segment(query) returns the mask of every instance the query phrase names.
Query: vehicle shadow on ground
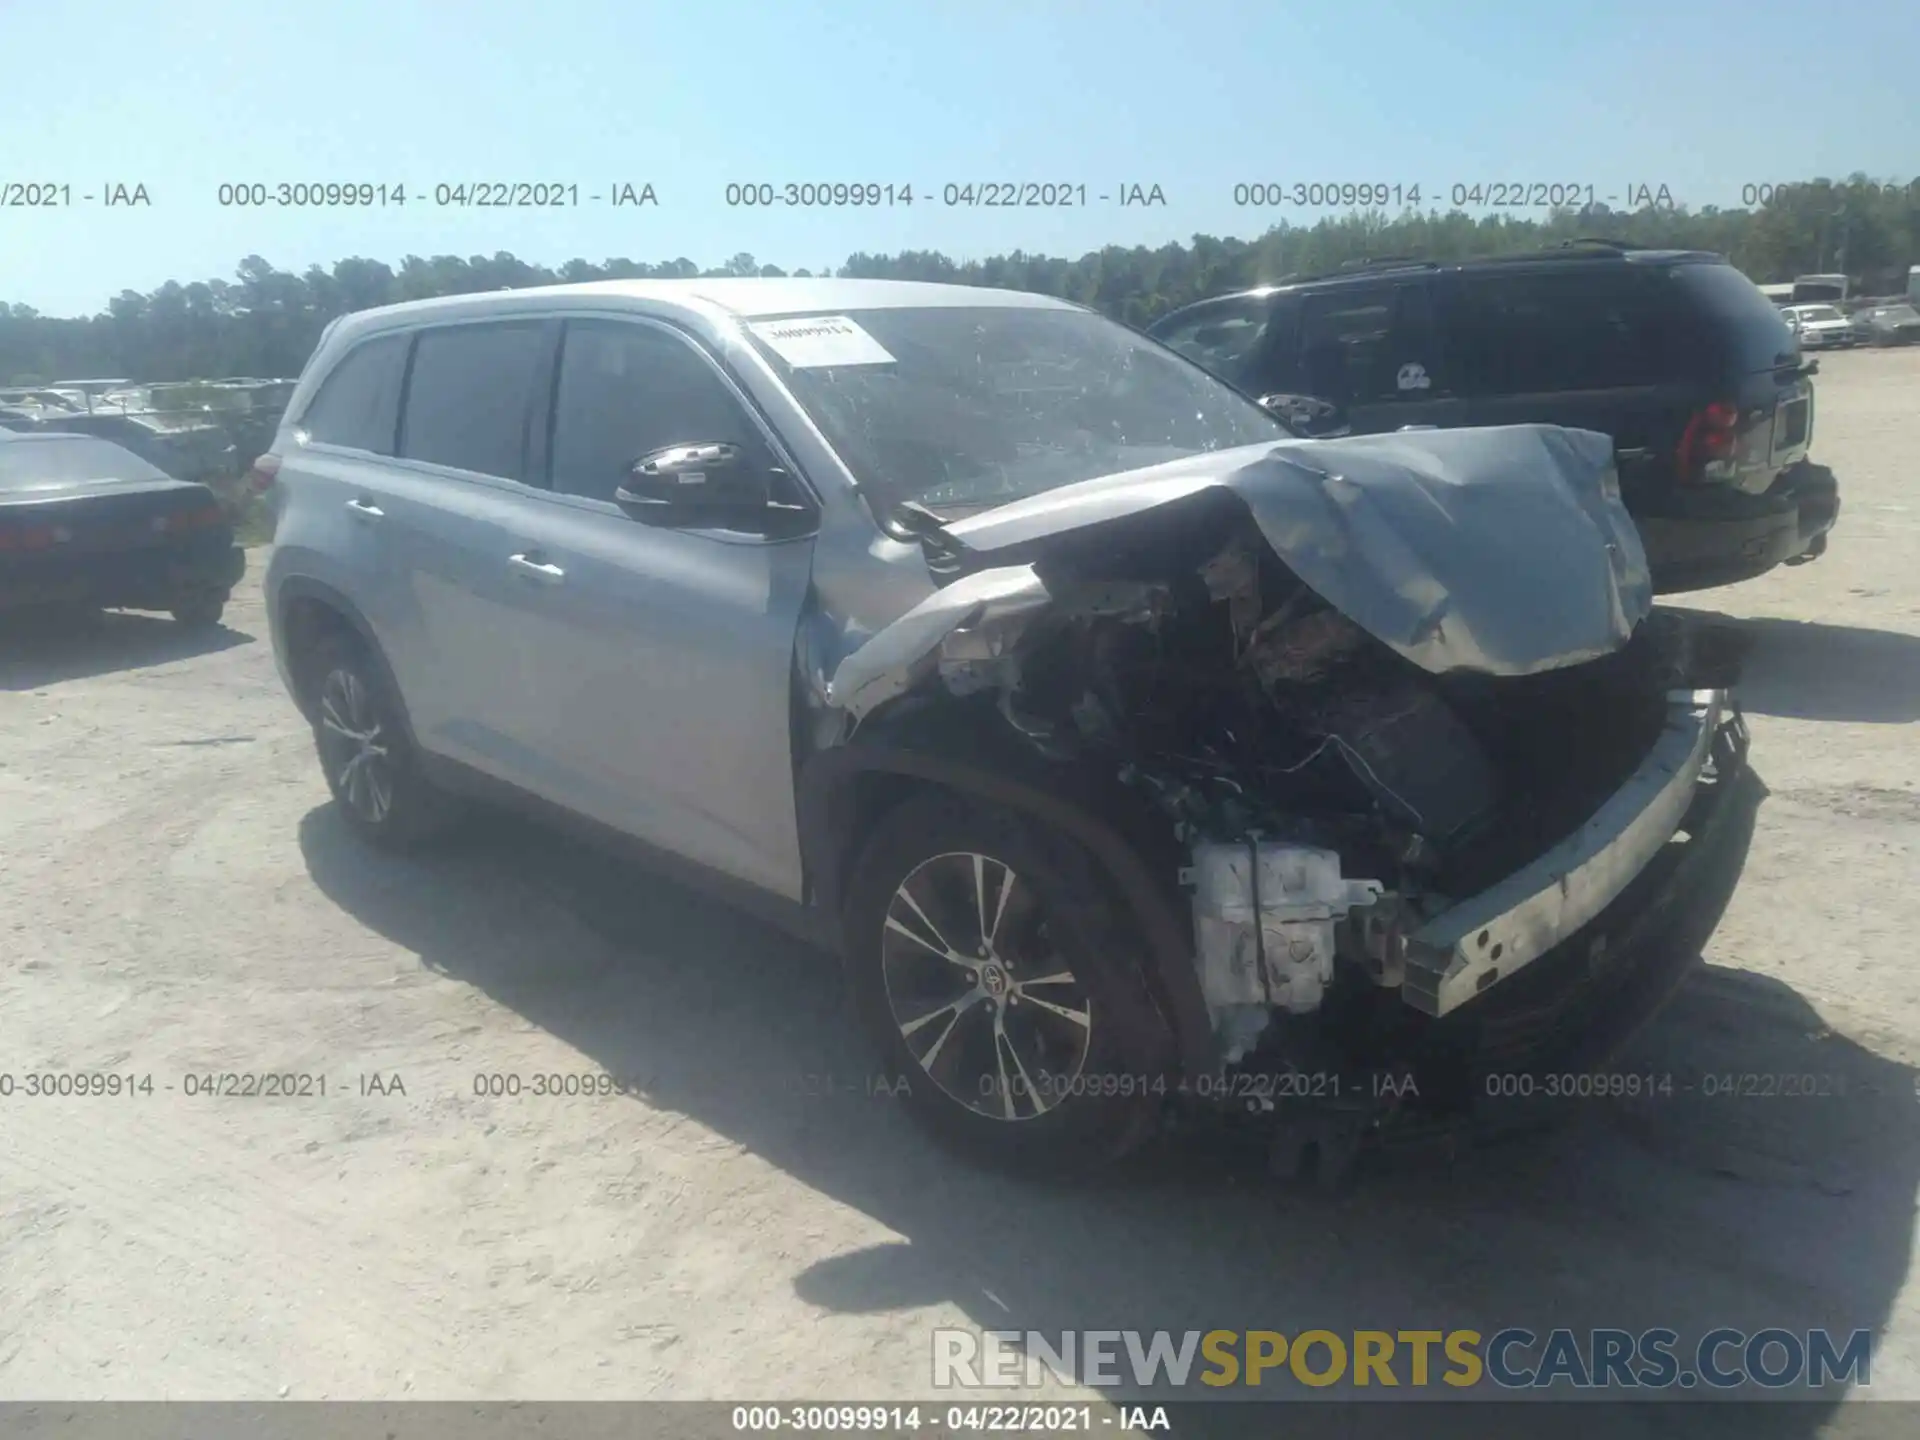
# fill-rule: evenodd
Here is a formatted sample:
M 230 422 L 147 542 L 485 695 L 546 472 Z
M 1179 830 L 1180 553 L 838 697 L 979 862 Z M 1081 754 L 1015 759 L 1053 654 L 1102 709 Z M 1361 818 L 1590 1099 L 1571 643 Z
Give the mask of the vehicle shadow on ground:
M 1738 619 L 1716 614 L 1711 618 L 1729 625 L 1746 649 L 1739 690 L 1742 707 L 1749 712 L 1785 718 L 1864 723 L 1904 723 L 1920 720 L 1920 635 L 1864 627 L 1772 618 Z
M 0 613 L 0 692 L 35 690 L 53 684 L 188 659 L 253 642 L 255 636 L 223 625 L 204 630 L 183 626 L 166 616 L 122 611 L 81 611 L 29 615 Z
M 1792 989 L 1736 969 L 1708 965 L 1616 1064 L 1656 1092 L 1636 1102 L 1583 1101 L 1563 1129 L 1443 1167 L 1392 1165 L 1336 1198 L 1267 1180 L 1256 1162 L 1217 1143 L 1171 1142 L 1125 1173 L 1080 1186 L 1019 1181 L 968 1165 L 920 1137 L 896 1100 L 875 1091 L 830 957 L 603 852 L 508 817 L 479 819 L 452 848 L 418 859 L 375 857 L 323 806 L 303 818 L 299 841 L 314 882 L 361 923 L 556 1035 L 608 1072 L 645 1077 L 648 1103 L 689 1117 L 904 1238 L 804 1266 L 792 1278 L 798 1295 L 827 1312 L 879 1312 L 946 1303 L 986 1329 L 1334 1330 L 1670 1327 L 1690 1345 L 1712 1327 L 1869 1330 L 1885 1322 L 1908 1268 L 1920 1167 L 1914 1071 L 1829 1032 Z M 1814 1436 L 1834 1416 L 1831 1403 L 1717 1410 L 1724 1431 L 1697 1406 L 1591 1412 L 1601 1434 Z M 1389 1412 L 1413 1434 L 1491 1434 L 1483 1407 L 1403 1406 Z M 1187 1389 L 1186 1398 L 1300 1398 L 1312 1392 L 1272 1375 L 1261 1391 Z M 1181 1434 L 1247 1433 L 1258 1412 L 1244 1408 L 1181 1425 Z M 1304 1433 L 1309 1407 L 1287 1407 L 1286 1433 Z M 1556 1405 L 1555 1435 L 1587 1433 Z

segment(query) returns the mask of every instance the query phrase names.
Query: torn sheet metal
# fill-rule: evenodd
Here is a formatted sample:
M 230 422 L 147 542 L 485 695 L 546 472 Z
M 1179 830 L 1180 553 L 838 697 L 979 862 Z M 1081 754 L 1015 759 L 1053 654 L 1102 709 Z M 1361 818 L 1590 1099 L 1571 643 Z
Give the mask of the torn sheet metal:
M 1240 495 L 1269 545 L 1299 578 L 1362 628 L 1424 670 L 1524 675 L 1584 662 L 1619 648 L 1652 606 L 1647 560 L 1637 530 L 1619 498 L 1610 437 L 1546 424 L 1404 433 L 1246 447 L 1063 487 L 950 523 L 948 533 L 981 557 L 1088 526 L 1141 513 L 1218 485 Z
M 926 598 L 841 661 L 827 687 L 827 700 L 857 719 L 916 685 L 935 668 L 938 647 L 957 631 L 968 631 L 970 659 L 1005 652 L 1029 618 L 1051 603 L 1051 596 L 1030 564 L 990 569 L 965 576 Z

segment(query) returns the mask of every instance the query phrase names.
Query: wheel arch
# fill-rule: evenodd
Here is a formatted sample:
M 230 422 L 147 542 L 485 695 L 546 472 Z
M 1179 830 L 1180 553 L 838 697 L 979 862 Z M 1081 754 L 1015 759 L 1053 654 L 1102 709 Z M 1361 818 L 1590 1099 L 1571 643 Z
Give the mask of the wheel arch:
M 377 669 L 399 712 L 400 723 L 410 744 L 415 743 L 412 725 L 404 695 L 384 651 L 363 612 L 341 591 L 322 581 L 303 576 L 289 576 L 277 586 L 269 614 L 273 645 L 283 659 L 288 687 L 302 714 L 312 720 L 319 677 L 312 672 L 310 662 L 318 642 L 328 633 L 343 633 L 359 644 Z
M 911 795 L 935 789 L 996 805 L 1043 822 L 1076 840 L 1092 856 L 1118 903 L 1127 907 L 1145 942 L 1148 986 L 1170 1029 L 1181 1069 L 1190 1074 L 1212 1071 L 1218 1054 L 1193 960 L 1187 911 L 1173 878 L 1183 860 L 1169 826 L 1111 774 L 1047 758 L 1011 731 L 997 714 L 967 706 L 935 705 L 889 720 L 877 715 L 849 743 L 821 752 L 803 765 L 796 790 L 801 845 L 814 904 L 845 944 L 843 916 L 852 868 L 877 820 Z

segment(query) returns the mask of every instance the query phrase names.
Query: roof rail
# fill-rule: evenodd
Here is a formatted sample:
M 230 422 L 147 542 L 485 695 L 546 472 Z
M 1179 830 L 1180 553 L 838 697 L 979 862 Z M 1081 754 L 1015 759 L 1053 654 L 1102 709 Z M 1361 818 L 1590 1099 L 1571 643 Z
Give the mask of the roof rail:
M 1351 259 L 1340 263 L 1338 271 L 1347 272 L 1378 267 L 1408 267 L 1437 268 L 1436 262 L 1419 257 L 1407 256 L 1382 256 Z

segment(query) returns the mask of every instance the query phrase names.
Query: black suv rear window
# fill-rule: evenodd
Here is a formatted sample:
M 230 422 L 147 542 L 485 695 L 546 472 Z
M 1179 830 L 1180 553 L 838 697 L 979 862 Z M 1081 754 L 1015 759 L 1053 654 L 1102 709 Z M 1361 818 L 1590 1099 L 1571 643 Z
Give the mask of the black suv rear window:
M 1769 370 L 1797 355 L 1797 341 L 1778 308 L 1741 272 L 1727 263 L 1693 262 L 1673 265 L 1665 271 L 1668 281 L 1685 295 L 1688 308 L 1702 315 L 1723 359 L 1730 360 L 1741 374 Z

